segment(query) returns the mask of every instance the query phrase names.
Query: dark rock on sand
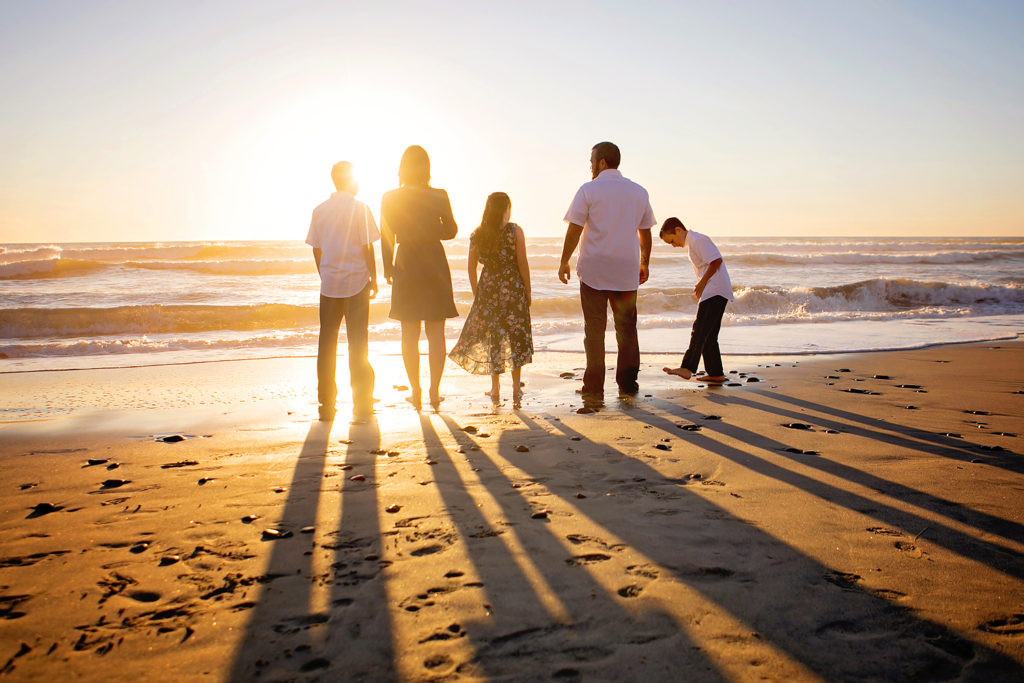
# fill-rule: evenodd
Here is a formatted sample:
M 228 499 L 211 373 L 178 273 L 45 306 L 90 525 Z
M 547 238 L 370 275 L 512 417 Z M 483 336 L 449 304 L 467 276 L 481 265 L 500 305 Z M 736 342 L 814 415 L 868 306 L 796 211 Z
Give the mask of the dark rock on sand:
M 241 519 L 242 522 L 248 524 L 254 521 L 259 518 L 255 515 L 253 513 L 242 518 Z
M 515 448 L 516 452 L 524 453 L 526 452 L 530 452 L 530 448 L 524 445 L 517 445 Z
M 681 429 L 685 431 L 696 432 L 701 430 L 701 426 L 694 424 L 687 424 L 685 425 L 677 425 L 679 429 Z
M 150 546 L 150 542 L 138 542 L 131 546 L 132 547 L 128 550 L 134 554 L 139 554 L 147 550 Z
M 38 483 L 24 483 L 19 486 L 20 491 L 21 490 L 26 490 L 38 486 Z
M 715 415 L 707 415 L 702 419 L 709 420 L 721 420 L 723 416 Z
M 120 463 L 110 463 L 106 468 L 109 472 L 110 471 L 114 470 L 120 467 Z
M 32 512 L 26 518 L 33 518 L 40 517 L 47 514 L 61 510 L 63 506 L 53 504 L 46 502 L 37 504 L 31 508 Z
M 813 431 L 813 427 L 808 424 L 795 422 L 793 423 L 786 423 L 781 426 L 783 426 L 792 429 L 805 430 L 809 430 Z
M 531 514 L 531 519 L 540 520 L 545 520 L 549 519 L 549 511 L 539 511 Z
M 478 430 L 476 426 L 470 425 L 469 425 L 465 427 L 464 426 L 463 431 L 469 434 L 476 434 Z
M 159 566 L 167 566 L 175 564 L 181 560 L 180 555 L 165 555 L 160 559 Z
M 667 451 L 671 450 L 671 447 L 669 445 L 662 443 L 657 443 L 659 444 L 655 444 L 655 448 L 660 450 Z
M 923 388 L 919 385 L 913 384 L 900 384 L 898 385 L 894 385 L 898 388 L 902 388 L 917 389 Z
M 943 436 L 954 438 L 963 438 L 962 434 L 949 432 L 948 433 L 944 433 Z
M 746 383 L 756 383 L 762 381 L 757 377 L 748 377 L 746 381 L 748 382 Z
M 559 377 L 563 379 L 571 379 L 575 377 L 574 373 L 570 372 L 563 372 L 559 374 Z
M 214 481 L 214 479 L 212 478 L 203 477 L 203 478 L 198 479 L 197 484 L 201 486 L 204 485 L 209 482 Z
M 103 489 L 107 489 L 118 488 L 131 482 L 129 480 L 117 479 L 109 479 L 104 481 L 103 481 L 101 485 Z
M 873 376 L 874 379 L 883 380 L 889 380 L 892 378 L 888 375 L 881 374 L 877 374 Z
M 730 382 L 725 385 L 726 386 L 733 387 L 738 386 L 742 386 L 742 384 L 737 382 Z
M 354 482 L 359 482 L 366 481 L 366 476 L 361 474 L 357 474 L 352 476 L 349 479 Z
M 178 434 L 155 438 L 157 442 L 171 443 L 175 443 L 180 442 L 186 440 L 185 436 Z
M 991 451 L 1000 452 L 1006 450 L 1002 446 L 996 445 L 978 445 L 978 449 L 985 451 Z
M 397 504 L 392 504 L 384 508 L 386 512 L 394 514 L 401 510 L 401 506 Z
M 992 414 L 987 411 L 979 410 L 964 410 L 963 412 L 968 413 L 966 414 L 981 415 L 990 415 Z
M 106 458 L 95 458 L 93 459 L 87 459 L 87 466 L 96 466 L 104 464 L 110 461 Z
M 852 371 L 848 368 L 842 368 L 837 370 L 835 371 L 837 372 L 844 373 L 848 373 Z
M 912 405 L 907 405 L 905 408 L 908 410 L 916 410 L 920 409 L 916 406 Z
M 1004 432 L 999 431 L 1001 432 L 993 432 L 994 436 L 995 435 L 1010 437 L 1014 437 L 1018 436 L 1014 433 Z

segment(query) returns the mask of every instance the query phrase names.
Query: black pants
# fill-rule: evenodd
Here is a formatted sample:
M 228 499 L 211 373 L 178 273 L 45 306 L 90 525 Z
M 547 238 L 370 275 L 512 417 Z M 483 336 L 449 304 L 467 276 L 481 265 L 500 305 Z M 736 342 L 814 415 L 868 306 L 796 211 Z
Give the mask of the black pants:
M 626 393 L 636 393 L 638 389 L 637 378 L 639 372 L 640 358 L 637 331 L 636 290 L 628 291 L 596 290 L 581 282 L 580 287 L 582 308 L 584 317 L 585 337 L 584 343 L 587 361 L 583 387 L 583 394 L 603 394 L 605 371 L 605 333 L 607 322 L 607 307 L 611 305 L 618 349 L 616 368 L 616 381 L 620 390 Z
M 721 296 L 714 296 L 699 303 L 696 317 L 693 324 L 689 346 L 682 360 L 681 367 L 696 372 L 700 358 L 703 357 L 705 372 L 711 376 L 723 376 L 723 367 L 718 339 L 722 319 L 728 300 Z
M 368 335 L 369 285 L 353 297 L 335 298 L 321 295 L 319 308 L 320 328 L 317 363 L 318 399 L 321 406 L 334 409 L 337 394 L 336 373 L 337 346 L 341 321 L 345 318 L 349 359 L 350 377 L 354 407 L 357 412 L 369 410 L 372 406 L 375 374 L 368 360 Z

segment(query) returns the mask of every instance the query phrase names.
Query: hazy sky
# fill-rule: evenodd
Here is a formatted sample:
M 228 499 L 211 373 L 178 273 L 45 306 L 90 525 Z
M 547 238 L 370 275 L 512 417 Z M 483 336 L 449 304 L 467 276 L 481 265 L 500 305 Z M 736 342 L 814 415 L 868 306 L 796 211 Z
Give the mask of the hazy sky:
M 672 215 L 711 235 L 1023 235 L 1024 217 L 1024 2 L 915 1 L 559 2 L 288 1 L 196 2 L 2 0 L 0 9 L 0 242 L 304 238 L 311 210 L 332 191 L 328 170 L 337 159 L 355 160 L 365 201 L 378 213 L 380 193 L 394 186 L 401 151 L 410 144 L 423 144 L 433 160 L 433 184 L 448 189 L 463 235 L 477 224 L 488 192 L 507 191 L 527 236 L 564 234 L 562 217 L 578 185 L 589 179 L 589 147 L 605 138 L 620 144 L 623 173 L 648 188 L 658 221 Z

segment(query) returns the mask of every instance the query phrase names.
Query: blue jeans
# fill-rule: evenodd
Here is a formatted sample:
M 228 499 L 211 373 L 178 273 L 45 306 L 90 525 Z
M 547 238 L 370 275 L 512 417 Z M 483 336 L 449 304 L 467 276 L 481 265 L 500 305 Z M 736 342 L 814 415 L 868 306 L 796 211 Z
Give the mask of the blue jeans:
M 369 283 L 363 290 L 352 297 L 336 298 L 321 295 L 319 308 L 320 328 L 317 363 L 318 389 L 318 400 L 323 408 L 334 409 L 337 393 L 336 374 L 337 346 L 341 321 L 345 319 L 349 359 L 350 378 L 355 412 L 365 412 L 371 409 L 375 378 L 374 372 L 368 360 L 368 337 Z

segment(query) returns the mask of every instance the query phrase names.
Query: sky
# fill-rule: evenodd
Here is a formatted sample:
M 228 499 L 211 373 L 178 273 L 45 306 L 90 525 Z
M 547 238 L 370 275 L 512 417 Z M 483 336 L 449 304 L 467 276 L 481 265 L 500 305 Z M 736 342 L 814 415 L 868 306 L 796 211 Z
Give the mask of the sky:
M 722 2 L 582 1 L 509 2 L 301 1 L 196 2 L 0 0 L 0 243 L 273 239 L 304 239 L 311 211 L 333 191 L 329 171 L 336 160 L 354 161 L 364 201 L 378 214 L 380 194 L 396 186 L 400 154 L 411 143 L 424 146 L 432 158 L 432 185 L 447 189 L 462 233 L 477 225 L 488 193 L 505 190 L 528 237 L 564 235 L 563 216 L 578 186 L 589 179 L 590 148 L 608 139 L 622 148 L 621 172 L 648 189 L 657 219 L 678 216 L 690 227 L 715 236 L 1022 236 L 1024 228 L 1024 2 L 742 0 Z

